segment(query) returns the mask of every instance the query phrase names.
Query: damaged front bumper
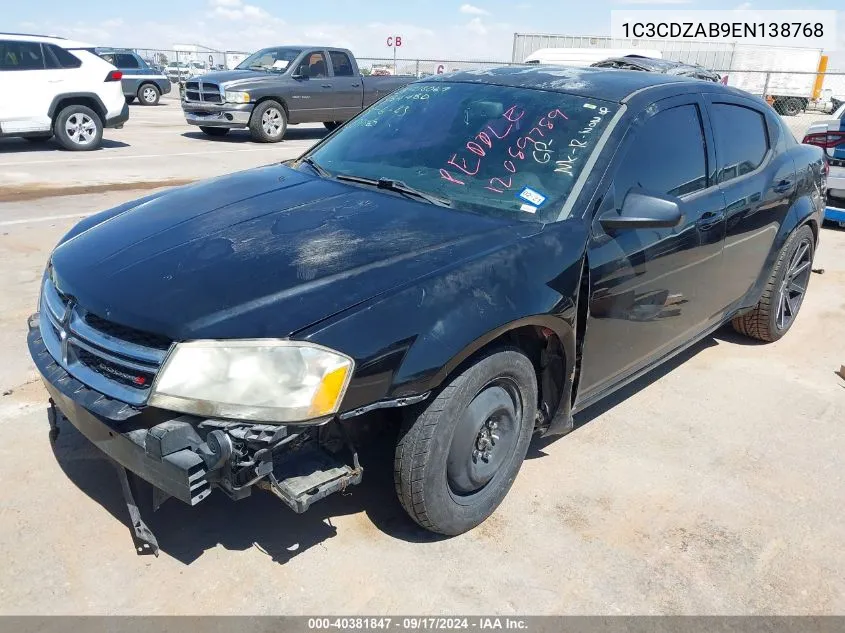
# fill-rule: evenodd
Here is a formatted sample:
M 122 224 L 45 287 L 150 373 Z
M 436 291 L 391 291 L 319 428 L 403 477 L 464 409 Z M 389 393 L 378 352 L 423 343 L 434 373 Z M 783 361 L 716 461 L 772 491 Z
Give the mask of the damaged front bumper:
M 159 500 L 173 497 L 189 505 L 197 505 L 217 487 L 234 500 L 246 497 L 256 485 L 271 492 L 297 513 L 304 512 L 316 501 L 361 481 L 363 471 L 354 448 L 339 423 L 323 421 L 314 425 L 271 425 L 205 418 L 146 407 L 139 408 L 108 397 L 80 382 L 52 357 L 42 339 L 37 314 L 29 318 L 28 339 L 29 350 L 52 401 L 51 424 L 65 418 L 99 449 L 119 465 L 152 485 Z M 127 499 L 132 511 L 131 494 Z

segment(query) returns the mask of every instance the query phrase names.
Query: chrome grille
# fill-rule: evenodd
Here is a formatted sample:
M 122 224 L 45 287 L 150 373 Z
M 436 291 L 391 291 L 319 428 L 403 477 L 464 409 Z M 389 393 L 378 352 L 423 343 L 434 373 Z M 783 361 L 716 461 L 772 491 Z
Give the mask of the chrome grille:
M 223 103 L 223 95 L 220 87 L 217 83 L 204 82 L 200 80 L 186 81 L 185 88 L 185 95 L 186 101 L 205 103 Z
M 60 293 L 48 276 L 44 283 L 41 296 L 40 331 L 46 347 L 56 362 L 75 378 L 100 393 L 132 405 L 140 405 L 146 402 L 154 378 L 166 356 L 171 343 L 166 338 L 114 323 L 87 311 Z

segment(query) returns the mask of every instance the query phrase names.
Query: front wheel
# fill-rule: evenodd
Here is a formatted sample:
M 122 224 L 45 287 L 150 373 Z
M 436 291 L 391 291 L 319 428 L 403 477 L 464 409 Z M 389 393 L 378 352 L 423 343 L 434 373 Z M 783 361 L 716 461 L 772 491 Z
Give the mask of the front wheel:
M 767 342 L 773 342 L 783 337 L 793 324 L 803 301 L 811 277 L 815 243 L 814 235 L 809 226 L 802 226 L 790 236 L 782 248 L 768 280 L 761 299 L 751 312 L 735 318 L 732 322 L 734 329 L 744 335 Z
M 537 392 L 536 375 L 531 361 L 516 348 L 504 348 L 482 357 L 447 384 L 433 400 L 414 414 L 408 414 L 401 431 L 395 454 L 394 477 L 396 492 L 403 507 L 413 520 L 426 529 L 446 535 L 457 535 L 476 527 L 495 511 L 511 487 L 526 454 L 533 430 L 536 412 Z
M 330 122 L 324 122 L 324 127 L 329 131 L 333 131 L 343 123 L 340 121 L 332 121 Z
M 153 106 L 158 104 L 161 94 L 159 90 L 155 85 L 149 84 L 143 84 L 138 91 L 138 97 L 141 104 L 147 106 Z
M 272 143 L 281 141 L 286 131 L 287 121 L 285 112 L 283 107 L 276 101 L 268 100 L 257 105 L 253 111 L 250 119 L 249 128 L 252 139 L 258 142 Z

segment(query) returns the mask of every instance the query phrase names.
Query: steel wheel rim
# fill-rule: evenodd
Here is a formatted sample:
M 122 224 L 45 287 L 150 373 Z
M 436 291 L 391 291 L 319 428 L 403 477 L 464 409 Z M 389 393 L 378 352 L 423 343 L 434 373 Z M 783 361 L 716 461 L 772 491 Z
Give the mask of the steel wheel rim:
M 150 103 L 154 102 L 156 98 L 156 93 L 154 89 L 150 87 L 148 87 L 142 92 L 144 100 Z
M 96 125 L 91 117 L 82 113 L 72 113 L 65 122 L 65 131 L 73 143 L 80 145 L 87 145 L 93 142 L 96 136 L 97 130 Z
M 519 440 L 523 409 L 520 393 L 516 383 L 508 377 L 499 377 L 486 384 L 476 395 L 463 412 L 455 428 L 448 452 L 445 477 L 448 489 L 453 499 L 460 503 L 464 503 L 485 490 L 509 464 Z
M 266 133 L 271 136 L 276 136 L 280 134 L 282 126 L 282 116 L 280 111 L 275 108 L 269 108 L 262 114 L 262 127 L 265 132 Z
M 811 273 L 812 257 L 812 248 L 809 239 L 804 239 L 799 244 L 791 258 L 779 290 L 777 302 L 776 325 L 780 330 L 785 330 L 791 325 L 797 315 L 806 292 Z

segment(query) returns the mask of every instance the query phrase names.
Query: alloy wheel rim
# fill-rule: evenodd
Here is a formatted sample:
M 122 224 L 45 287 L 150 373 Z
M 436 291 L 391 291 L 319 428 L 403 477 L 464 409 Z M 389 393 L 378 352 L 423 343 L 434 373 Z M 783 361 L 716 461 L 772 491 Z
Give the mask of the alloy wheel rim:
M 81 145 L 87 145 L 94 141 L 96 134 L 96 126 L 93 120 L 87 115 L 80 113 L 73 113 L 67 120 L 65 126 L 65 130 L 70 139 L 76 144 Z
M 275 108 L 269 108 L 262 116 L 262 127 L 267 134 L 271 136 L 277 136 L 280 134 L 282 125 L 282 116 L 280 111 Z
M 805 295 L 811 272 L 812 252 L 810 241 L 804 238 L 799 244 L 790 260 L 787 270 L 779 289 L 777 302 L 776 325 L 780 330 L 786 330 L 791 324 L 795 318 Z
M 151 103 L 155 101 L 155 93 L 154 89 L 147 87 L 143 92 L 143 96 L 146 101 Z

